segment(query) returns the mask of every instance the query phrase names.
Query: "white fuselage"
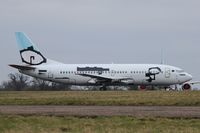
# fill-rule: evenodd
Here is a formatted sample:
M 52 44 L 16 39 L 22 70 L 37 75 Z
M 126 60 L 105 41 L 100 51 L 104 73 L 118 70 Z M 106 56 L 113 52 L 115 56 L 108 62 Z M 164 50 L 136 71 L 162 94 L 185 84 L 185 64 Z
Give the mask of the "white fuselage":
M 192 76 L 179 68 L 167 65 L 155 64 L 43 64 L 35 66 L 36 69 L 32 70 L 19 70 L 23 73 L 35 77 L 55 82 L 64 83 L 70 85 L 125 85 L 161 85 L 165 86 L 185 83 L 186 82 L 192 79 Z
M 22 62 L 26 65 L 21 65 L 11 64 L 10 66 L 17 69 L 21 72 L 28 75 L 50 81 L 68 84 L 69 85 L 100 85 L 104 86 L 115 85 L 156 85 L 167 86 L 179 84 L 182 84 L 192 79 L 192 76 L 179 68 L 167 65 L 155 64 L 65 64 L 54 61 L 47 58 L 42 54 L 34 43 L 30 39 L 25 33 L 21 32 L 16 32 L 15 34 Z M 188 87 L 187 83 L 185 88 L 189 88 Z

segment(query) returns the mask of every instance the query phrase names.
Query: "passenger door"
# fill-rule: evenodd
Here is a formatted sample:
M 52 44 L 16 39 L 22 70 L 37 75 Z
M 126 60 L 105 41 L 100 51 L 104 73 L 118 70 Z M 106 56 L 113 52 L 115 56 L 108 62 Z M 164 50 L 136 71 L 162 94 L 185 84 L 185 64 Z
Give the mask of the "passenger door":
M 171 74 L 171 72 L 170 68 L 165 68 L 165 78 L 170 78 Z

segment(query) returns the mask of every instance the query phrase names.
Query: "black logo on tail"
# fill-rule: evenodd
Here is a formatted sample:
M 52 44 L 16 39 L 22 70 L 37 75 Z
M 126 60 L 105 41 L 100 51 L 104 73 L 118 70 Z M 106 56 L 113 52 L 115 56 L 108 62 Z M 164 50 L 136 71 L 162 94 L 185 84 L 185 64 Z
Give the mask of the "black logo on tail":
M 20 53 L 22 61 L 23 62 L 30 65 L 39 65 L 43 63 L 46 63 L 47 61 L 47 60 L 40 52 L 35 50 L 32 45 L 31 47 L 29 47 L 26 49 L 21 50 Z

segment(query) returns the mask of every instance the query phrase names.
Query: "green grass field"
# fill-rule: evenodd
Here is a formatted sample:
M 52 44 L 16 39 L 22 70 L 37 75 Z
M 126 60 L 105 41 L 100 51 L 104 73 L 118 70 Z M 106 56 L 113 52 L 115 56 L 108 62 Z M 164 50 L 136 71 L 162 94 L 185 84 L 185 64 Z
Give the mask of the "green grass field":
M 47 133 L 177 133 L 200 133 L 200 119 L 166 118 L 138 118 L 125 116 L 117 117 L 79 117 L 61 116 L 63 117 L 55 116 L 30 116 L 8 115 L 0 115 L 0 133 L 40 133 L 38 132 Z M 0 104 L 3 105 L 162 105 L 162 106 L 166 105 L 191 106 L 200 106 L 200 92 L 196 91 L 173 92 L 159 91 L 106 91 L 102 92 L 98 91 L 52 91 L 42 92 L 38 91 L 32 92 L 28 91 L 20 92 L 14 92 L 10 91 L 6 92 L 2 91 L 0 94 Z
M 65 117 L 45 116 L 0 116 L 0 132 L 3 133 L 60 133 L 200 133 L 200 119 L 178 119 L 158 118 L 150 118 L 142 119 L 130 117 L 92 117 L 94 118 L 86 117 Z
M 169 92 L 163 91 L 41 91 L 27 91 L 17 92 L 9 91 L 5 92 L 3 91 L 1 92 L 0 93 L 0 105 L 158 105 L 165 106 L 163 105 L 174 106 L 172 105 L 181 106 L 200 106 L 200 91 L 185 91 L 177 92 L 167 91 Z

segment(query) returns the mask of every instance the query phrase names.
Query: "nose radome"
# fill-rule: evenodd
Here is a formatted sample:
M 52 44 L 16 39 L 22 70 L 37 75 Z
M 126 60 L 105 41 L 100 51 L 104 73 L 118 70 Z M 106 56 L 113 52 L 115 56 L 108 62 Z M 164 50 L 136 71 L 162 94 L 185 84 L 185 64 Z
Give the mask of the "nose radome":
M 192 80 L 192 75 L 187 73 L 188 80 Z

